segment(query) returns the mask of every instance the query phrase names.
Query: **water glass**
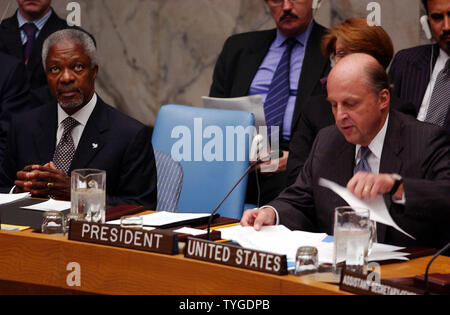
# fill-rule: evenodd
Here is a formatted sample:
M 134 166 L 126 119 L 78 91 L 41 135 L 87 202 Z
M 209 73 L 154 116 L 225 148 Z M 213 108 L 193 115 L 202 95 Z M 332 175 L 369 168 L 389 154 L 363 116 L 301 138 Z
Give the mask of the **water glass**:
M 304 246 L 298 248 L 296 256 L 296 260 L 295 275 L 302 275 L 317 272 L 319 267 L 318 258 L 318 252 L 317 248 L 310 246 Z
M 82 221 L 83 220 L 90 222 L 101 223 L 105 223 L 106 182 L 106 172 L 102 170 L 90 169 L 78 169 L 71 172 L 71 218 Z
M 43 213 L 43 219 L 41 227 L 41 232 L 45 234 L 64 234 L 65 230 L 65 225 L 64 216 L 61 212 L 57 211 L 47 211 Z
M 376 236 L 375 225 L 370 219 L 370 212 L 368 209 L 349 207 L 339 207 L 335 209 L 334 226 L 334 242 L 333 269 L 335 274 L 340 274 L 342 270 L 342 266 L 345 262 L 345 268 L 348 270 L 365 274 L 367 273 L 368 255 L 373 243 L 373 241 Z

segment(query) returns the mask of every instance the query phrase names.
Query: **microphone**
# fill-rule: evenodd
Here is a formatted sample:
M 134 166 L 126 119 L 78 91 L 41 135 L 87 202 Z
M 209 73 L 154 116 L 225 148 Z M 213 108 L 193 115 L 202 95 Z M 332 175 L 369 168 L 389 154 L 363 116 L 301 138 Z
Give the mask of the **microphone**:
M 429 295 L 429 281 L 428 277 L 429 269 L 433 261 L 440 255 L 448 249 L 450 248 L 450 242 L 446 245 L 434 255 L 428 264 L 426 268 L 426 270 L 424 278 L 424 284 L 425 286 L 424 291 L 424 295 Z
M 210 234 L 211 224 L 214 216 L 220 207 L 239 184 L 243 179 L 253 168 L 262 163 L 272 159 L 276 159 L 280 157 L 280 152 L 276 151 L 271 152 L 268 156 L 259 157 L 261 149 L 263 136 L 257 135 L 253 140 L 250 155 L 250 159 L 256 161 L 251 162 L 249 166 L 225 196 L 214 209 L 211 213 L 208 221 L 207 232 L 207 239 L 210 240 Z

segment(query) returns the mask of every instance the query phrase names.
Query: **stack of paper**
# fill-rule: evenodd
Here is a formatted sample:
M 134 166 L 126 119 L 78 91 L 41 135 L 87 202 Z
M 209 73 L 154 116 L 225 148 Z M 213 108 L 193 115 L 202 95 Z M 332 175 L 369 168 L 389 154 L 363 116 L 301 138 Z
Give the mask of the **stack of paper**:
M 161 211 L 162 212 L 157 212 L 141 216 L 143 219 L 143 226 L 162 226 L 179 222 L 187 221 L 207 217 L 211 215 L 208 213 L 176 213 Z M 118 220 L 109 221 L 108 224 L 113 224 L 120 225 L 120 219 Z
M 30 210 L 41 211 L 62 211 L 67 210 L 71 208 L 71 202 L 69 201 L 60 201 L 52 199 L 48 199 L 50 200 L 40 203 L 29 206 L 21 207 L 21 208 Z
M 30 197 L 30 193 L 26 192 L 28 193 L 12 194 L 0 194 L 0 205 L 11 203 L 22 200 L 22 199 L 26 199 Z
M 330 237 L 324 233 L 313 233 L 301 231 L 291 231 L 283 225 L 273 226 L 263 226 L 260 231 L 256 231 L 253 227 L 243 227 L 238 225 L 231 227 L 218 229 L 222 234 L 222 238 L 232 240 L 246 248 L 279 254 L 286 255 L 288 260 L 295 260 L 297 249 L 302 246 L 313 246 L 318 249 L 319 263 L 333 263 L 333 243 L 325 240 Z M 369 255 L 369 261 L 392 260 L 390 259 L 401 260 L 408 260 L 407 253 L 396 252 L 404 247 L 400 247 L 375 243 Z

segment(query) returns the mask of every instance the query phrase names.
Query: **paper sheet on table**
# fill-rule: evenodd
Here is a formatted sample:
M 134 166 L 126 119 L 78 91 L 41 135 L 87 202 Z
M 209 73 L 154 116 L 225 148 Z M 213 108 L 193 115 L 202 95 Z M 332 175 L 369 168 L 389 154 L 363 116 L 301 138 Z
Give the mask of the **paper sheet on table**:
M 199 229 L 184 227 L 176 230 L 173 230 L 173 232 L 183 234 L 191 235 L 195 236 L 202 235 L 207 233 L 207 231 Z
M 404 247 L 400 247 L 384 244 L 374 243 L 371 251 L 368 258 L 368 261 L 396 260 L 410 260 L 406 257 L 410 253 L 400 252 L 397 250 L 404 249 Z M 334 244 L 321 242 L 321 243 L 317 245 L 319 259 L 319 263 L 324 263 L 333 264 L 333 258 Z
M 40 211 L 62 211 L 67 210 L 71 208 L 71 202 L 69 201 L 61 201 L 52 199 L 48 199 L 50 200 L 44 202 L 29 206 L 22 207 L 20 208 L 26 209 Z
M 256 231 L 253 227 L 243 227 L 240 225 L 226 228 L 218 229 L 221 233 L 223 239 L 229 239 L 237 242 L 242 246 L 246 248 L 279 254 L 289 257 L 295 257 L 297 249 L 302 246 L 314 246 L 326 238 L 327 234 L 323 233 L 312 233 L 300 231 L 292 231 L 282 225 L 272 226 L 263 226 L 260 231 Z
M 24 199 L 25 199 L 30 197 L 30 193 L 26 192 L 28 193 L 10 194 L 0 194 L 0 205 L 6 204 L 18 201 Z
M 265 116 L 264 112 L 264 108 L 262 103 L 262 99 L 261 95 L 253 95 L 251 96 L 240 97 L 234 98 L 215 98 L 203 96 L 202 98 L 204 107 L 207 108 L 219 109 L 236 110 L 246 111 L 252 113 L 255 118 L 255 126 L 258 131 L 260 126 L 266 126 Z
M 157 212 L 141 216 L 143 219 L 143 226 L 161 226 L 184 221 L 196 219 L 210 216 L 210 213 L 177 213 L 162 211 Z M 108 224 L 116 224 L 120 225 L 120 219 L 117 220 L 109 221 Z
M 390 215 L 383 198 L 380 194 L 377 198 L 373 200 L 361 200 L 355 196 L 345 188 L 331 181 L 321 178 L 319 181 L 319 185 L 330 189 L 337 194 L 343 199 L 352 207 L 366 208 L 370 210 L 370 219 L 383 224 L 393 227 L 404 234 L 413 239 L 415 238 L 400 228 L 395 222 Z

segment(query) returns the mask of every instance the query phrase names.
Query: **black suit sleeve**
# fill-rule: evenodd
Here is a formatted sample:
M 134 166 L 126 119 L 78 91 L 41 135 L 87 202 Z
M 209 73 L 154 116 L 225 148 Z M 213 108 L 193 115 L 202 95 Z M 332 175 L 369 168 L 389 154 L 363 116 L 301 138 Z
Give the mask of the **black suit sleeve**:
M 29 92 L 29 87 L 27 80 L 25 68 L 21 62 L 15 62 L 11 68 L 10 66 L 11 72 L 3 74 L 6 76 L 3 84 L 0 88 L 0 104 L 1 108 L 0 121 L 0 160 L 3 158 L 7 140 L 7 134 L 10 125 L 11 115 L 24 111 L 28 108 Z
M 152 210 L 156 210 L 157 200 L 157 178 L 155 158 L 151 141 L 150 131 L 147 127 L 143 126 L 130 143 L 123 158 L 121 165 L 120 177 L 117 191 L 113 194 L 107 195 L 107 205 L 112 206 L 123 204 L 134 204 L 143 205 Z

